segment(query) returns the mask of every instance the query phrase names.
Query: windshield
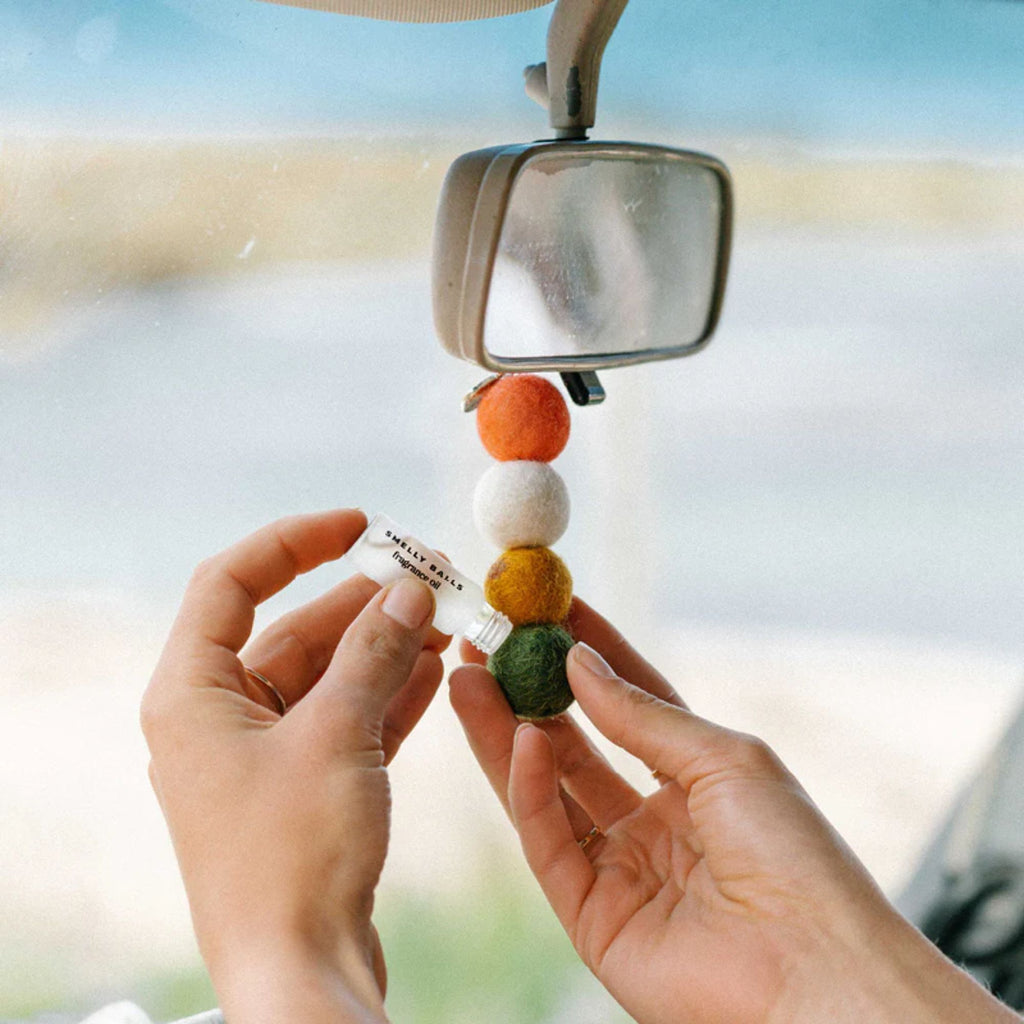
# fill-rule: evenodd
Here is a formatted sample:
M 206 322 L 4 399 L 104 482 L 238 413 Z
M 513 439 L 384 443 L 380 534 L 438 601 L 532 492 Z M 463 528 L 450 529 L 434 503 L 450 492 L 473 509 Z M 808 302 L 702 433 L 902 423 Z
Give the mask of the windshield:
M 543 59 L 549 8 L 467 25 L 397 25 L 241 0 L 0 2 L 0 674 L 2 747 L 0 1017 L 91 1005 L 107 994 L 134 998 L 162 1020 L 212 1006 L 136 727 L 138 701 L 192 566 L 262 523 L 291 512 L 352 504 L 394 516 L 479 580 L 498 553 L 472 527 L 472 489 L 489 461 L 459 403 L 485 372 L 443 354 L 432 332 L 429 261 L 435 203 L 447 165 L 463 150 L 547 136 L 545 114 L 523 95 L 522 68 Z M 1021 669 L 1024 323 L 1024 4 L 983 0 L 720 0 L 714 3 L 634 0 L 606 51 L 595 136 L 712 152 L 730 166 L 737 196 L 734 250 L 722 321 L 708 349 L 691 359 L 607 372 L 605 405 L 573 411 L 573 436 L 558 466 L 573 499 L 571 527 L 559 546 L 580 594 L 638 640 L 697 710 L 771 739 L 885 886 L 899 886 L 940 811 L 1013 705 Z M 381 927 L 393 972 L 392 1012 L 398 1020 L 504 1019 L 533 1022 L 623 1018 L 572 961 L 442 700 L 395 764 L 395 833 Z M 321 570 L 265 610 L 268 619 L 341 577 L 345 564 Z M 505 901 L 482 920 L 474 900 L 499 888 Z M 512 940 L 524 962 L 495 965 Z

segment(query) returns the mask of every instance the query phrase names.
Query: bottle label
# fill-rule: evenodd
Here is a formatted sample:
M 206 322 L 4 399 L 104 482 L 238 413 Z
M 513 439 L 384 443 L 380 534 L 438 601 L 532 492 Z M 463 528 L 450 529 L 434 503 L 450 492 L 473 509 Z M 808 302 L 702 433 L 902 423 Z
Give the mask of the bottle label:
M 385 538 L 394 546 L 391 557 L 406 572 L 424 581 L 437 592 L 447 585 L 460 593 L 463 589 L 463 583 L 446 570 L 445 564 L 431 551 L 423 547 L 412 538 L 404 538 L 391 528 L 385 528 Z
M 438 631 L 450 635 L 459 632 L 486 653 L 492 653 L 511 631 L 511 623 L 487 604 L 482 589 L 439 555 L 385 515 L 377 514 L 368 524 L 367 528 L 348 553 L 351 565 L 382 586 L 394 583 L 406 576 L 412 576 L 428 584 L 436 594 L 436 606 L 433 624 Z

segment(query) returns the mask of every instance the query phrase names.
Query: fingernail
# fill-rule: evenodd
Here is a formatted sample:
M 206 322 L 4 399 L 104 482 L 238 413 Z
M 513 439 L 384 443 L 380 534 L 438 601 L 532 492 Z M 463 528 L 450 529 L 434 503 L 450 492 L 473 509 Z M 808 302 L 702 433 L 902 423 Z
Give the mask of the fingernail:
M 570 651 L 570 656 L 583 668 L 603 678 L 616 678 L 616 674 L 600 654 L 588 645 L 578 641 Z
M 412 580 L 404 580 L 396 583 L 390 588 L 382 605 L 382 611 L 389 617 L 408 629 L 420 629 L 432 615 L 434 608 L 434 594 L 424 585 Z
M 526 732 L 537 727 L 529 722 L 520 722 L 517 726 L 513 738 L 513 751 L 515 751 Z

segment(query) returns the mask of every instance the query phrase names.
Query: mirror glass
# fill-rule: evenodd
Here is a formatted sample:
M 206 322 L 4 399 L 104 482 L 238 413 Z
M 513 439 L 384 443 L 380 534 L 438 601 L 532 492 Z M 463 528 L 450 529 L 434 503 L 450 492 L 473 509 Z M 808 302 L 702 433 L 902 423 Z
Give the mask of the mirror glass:
M 723 180 L 713 168 L 692 159 L 635 149 L 590 153 L 537 153 L 526 162 L 513 183 L 493 269 L 484 323 L 484 344 L 491 357 L 501 361 L 597 357 L 627 361 L 696 345 L 706 335 L 715 302 L 723 228 Z

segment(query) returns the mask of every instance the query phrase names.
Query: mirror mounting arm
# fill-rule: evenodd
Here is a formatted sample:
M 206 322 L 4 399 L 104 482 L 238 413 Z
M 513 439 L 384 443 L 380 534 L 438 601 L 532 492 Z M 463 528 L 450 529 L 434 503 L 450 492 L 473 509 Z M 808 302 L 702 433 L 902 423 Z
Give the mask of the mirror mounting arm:
M 529 66 L 525 71 L 527 95 L 548 109 L 550 124 L 559 139 L 586 138 L 588 129 L 595 124 L 597 96 L 601 63 L 605 48 L 628 0 L 558 0 L 548 31 L 546 64 Z
M 572 371 L 559 373 L 563 383 L 573 402 L 578 406 L 584 407 L 601 404 L 606 399 L 606 393 L 595 371 Z

